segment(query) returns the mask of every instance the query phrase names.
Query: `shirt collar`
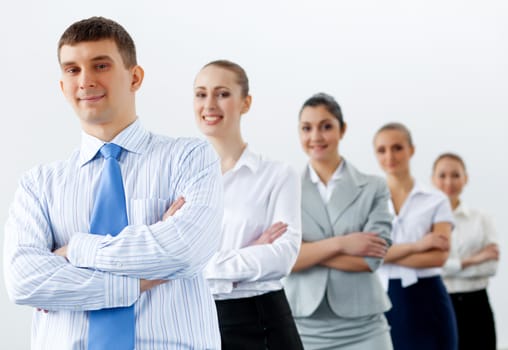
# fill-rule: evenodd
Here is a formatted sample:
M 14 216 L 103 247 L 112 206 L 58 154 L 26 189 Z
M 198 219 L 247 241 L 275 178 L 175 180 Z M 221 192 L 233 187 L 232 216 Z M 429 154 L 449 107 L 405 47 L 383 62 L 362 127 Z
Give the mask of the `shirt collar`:
M 260 156 L 256 154 L 251 151 L 248 144 L 242 153 L 242 154 L 231 171 L 235 172 L 244 166 L 248 168 L 254 173 L 258 170 L 260 162 Z
M 470 210 L 469 212 L 469 208 L 466 205 L 461 202 L 459 202 L 459 204 L 454 210 L 454 214 L 457 215 L 469 216 Z
M 345 162 L 343 159 L 332 175 L 330 179 L 330 181 L 334 181 L 339 180 L 342 176 L 344 168 L 344 164 Z M 322 182 L 318 175 L 311 165 L 310 162 L 308 165 L 310 180 L 315 184 Z
M 432 192 L 429 188 L 420 183 L 419 181 L 415 180 L 414 179 L 414 184 L 409 196 L 410 197 L 417 194 L 428 194 Z
M 432 193 L 430 189 L 423 185 L 418 181 L 414 179 L 413 178 L 414 182 L 413 187 L 410 192 L 408 196 L 400 209 L 398 214 L 395 214 L 395 210 L 393 204 L 392 200 L 389 201 L 389 211 L 394 215 L 395 215 L 396 219 L 402 217 L 407 209 L 404 209 L 410 204 L 408 204 L 411 199 L 419 194 L 427 194 Z
M 137 118 L 133 123 L 119 133 L 111 142 L 120 146 L 129 152 L 137 154 L 142 154 L 148 149 L 148 141 L 150 137 L 150 133 L 144 129 Z M 79 165 L 83 166 L 94 158 L 99 150 L 106 142 L 99 139 L 82 131 L 82 136 L 79 159 Z

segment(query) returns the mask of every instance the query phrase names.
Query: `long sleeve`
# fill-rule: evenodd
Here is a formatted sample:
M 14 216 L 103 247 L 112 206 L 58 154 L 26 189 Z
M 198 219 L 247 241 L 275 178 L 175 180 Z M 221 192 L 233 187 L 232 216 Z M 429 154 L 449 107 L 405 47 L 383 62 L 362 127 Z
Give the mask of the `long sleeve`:
M 243 283 L 246 288 L 252 288 L 250 282 L 258 282 L 278 280 L 288 275 L 296 259 L 301 242 L 301 231 L 300 202 L 301 190 L 298 175 L 287 166 L 278 166 L 276 174 L 272 168 L 271 178 L 273 182 L 273 188 L 267 180 L 261 192 L 255 192 L 256 184 L 251 184 L 250 194 L 246 193 L 239 194 L 236 205 L 241 206 L 240 200 L 249 203 L 249 197 L 263 198 L 264 192 L 268 193 L 265 205 L 266 218 L 259 218 L 262 227 L 257 235 L 276 222 L 281 221 L 288 224 L 288 230 L 271 244 L 249 245 L 234 249 L 222 249 L 213 256 L 205 271 L 205 276 L 211 285 L 213 290 L 228 291 L 228 287 L 235 283 Z M 257 219 L 254 208 L 251 214 Z M 244 235 L 240 233 L 229 232 L 233 235 Z M 264 182 L 258 178 L 257 182 Z
M 443 275 L 445 284 L 449 293 L 457 293 L 481 290 L 487 287 L 489 282 L 489 278 L 495 275 L 497 271 L 498 261 L 494 260 L 485 261 L 481 263 L 470 265 L 464 268 L 462 266 L 462 262 L 478 253 L 490 244 L 497 244 L 495 229 L 490 217 L 477 210 L 468 208 L 461 202 L 454 212 L 456 226 L 452 234 L 451 245 L 449 257 L 443 269 Z
M 453 277 L 469 278 L 482 277 L 491 277 L 495 275 L 497 271 L 498 262 L 496 261 L 490 260 L 477 265 L 470 266 L 462 270 Z
M 457 237 L 452 237 L 452 247 L 449 258 L 444 267 L 445 276 L 457 278 L 467 278 L 490 277 L 494 276 L 497 271 L 498 261 L 492 260 L 462 268 L 462 260 L 469 255 L 476 253 L 489 244 L 497 244 L 496 232 L 491 218 L 480 212 L 474 212 L 468 223 L 468 227 L 477 227 L 478 230 L 474 232 L 464 231 L 456 234 L 468 234 L 469 241 L 463 242 L 464 248 L 469 254 L 461 256 L 459 252 L 459 245 Z M 475 243 L 479 234 L 483 239 L 476 245 Z M 474 222 L 477 221 L 478 225 Z
M 449 277 L 447 276 L 453 277 L 457 275 L 462 269 L 462 264 L 457 245 L 456 233 L 452 232 L 450 249 L 449 251 L 449 255 L 447 260 L 443 266 L 443 277 Z
M 375 198 L 370 212 L 368 218 L 368 220 L 364 227 L 364 232 L 374 232 L 379 234 L 379 236 L 385 240 L 388 247 L 392 245 L 391 235 L 392 223 L 392 216 L 389 211 L 388 204 L 390 197 L 390 193 L 383 179 L 378 179 L 377 184 L 377 189 Z M 381 265 L 384 259 L 371 257 L 364 257 L 365 260 L 371 271 L 376 271 Z
M 75 266 L 95 269 L 120 275 L 146 279 L 166 279 L 191 278 L 199 274 L 218 247 L 223 204 L 221 177 L 217 156 L 208 144 L 201 143 L 190 151 L 187 156 L 182 157 L 178 168 L 179 177 L 172 180 L 177 184 L 174 192 L 185 197 L 186 203 L 174 216 L 151 225 L 129 225 L 115 237 L 77 233 L 71 238 L 68 249 L 68 259 Z
M 136 120 L 110 141 L 124 148 L 119 160 L 125 192 L 127 213 L 130 226 L 114 238 L 90 234 L 90 222 L 104 161 L 97 153 L 105 142 L 83 132 L 80 147 L 67 159 L 39 166 L 22 177 L 13 202 L 5 229 L 4 260 L 6 287 L 9 296 L 15 303 L 46 309 L 49 313 L 33 312 L 32 331 L 32 347 L 39 349 L 86 349 L 88 341 L 89 318 L 88 311 L 133 305 L 136 319 L 136 349 L 220 349 L 220 337 L 215 304 L 201 270 L 216 249 L 220 236 L 219 228 L 222 215 L 222 187 L 217 157 L 205 141 L 189 138 L 174 138 L 150 133 Z M 181 195 L 186 197 L 187 203 L 170 219 L 159 223 L 169 205 Z M 170 275 L 173 279 L 142 292 L 140 278 L 149 279 L 154 276 L 165 279 Z M 51 252 L 66 246 L 72 257 L 79 257 L 84 263 L 82 268 Z
M 131 278 L 92 270 L 77 268 L 68 263 L 65 258 L 54 255 L 51 251 L 55 246 L 49 212 L 45 204 L 43 190 L 37 185 L 41 182 L 40 172 L 35 170 L 22 177 L 14 199 L 5 228 L 4 261 L 4 271 L 8 295 L 15 303 L 52 310 L 70 310 L 75 311 L 99 309 L 131 305 L 136 301 L 139 295 L 139 280 Z

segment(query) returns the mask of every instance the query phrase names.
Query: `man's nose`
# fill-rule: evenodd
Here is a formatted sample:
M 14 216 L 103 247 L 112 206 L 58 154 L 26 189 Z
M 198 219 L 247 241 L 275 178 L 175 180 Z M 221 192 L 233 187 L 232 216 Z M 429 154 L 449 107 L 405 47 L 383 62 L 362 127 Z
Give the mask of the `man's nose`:
M 79 85 L 81 89 L 84 89 L 96 87 L 97 85 L 94 74 L 87 70 L 82 70 L 81 75 L 80 73 Z

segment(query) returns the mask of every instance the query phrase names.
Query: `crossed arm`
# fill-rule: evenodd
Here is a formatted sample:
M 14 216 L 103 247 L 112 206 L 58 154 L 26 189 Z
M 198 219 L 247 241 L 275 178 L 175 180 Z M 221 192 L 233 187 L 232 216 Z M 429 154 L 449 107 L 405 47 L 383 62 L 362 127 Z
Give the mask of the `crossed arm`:
M 141 293 L 163 283 L 167 282 L 169 280 L 159 279 L 149 280 L 143 279 L 139 280 L 140 289 L 140 293 Z M 184 197 L 179 197 L 168 209 L 163 216 L 163 221 L 174 215 L 185 203 Z M 53 251 L 55 255 L 63 257 L 67 260 L 67 251 L 69 246 L 65 245 Z
M 465 269 L 470 266 L 479 265 L 489 261 L 497 261 L 499 258 L 499 249 L 497 243 L 492 243 L 487 245 L 483 248 L 474 254 L 466 258 L 461 261 L 461 269 Z
M 289 274 L 297 256 L 301 240 L 300 187 L 298 175 L 288 167 L 281 167 L 271 190 L 265 209 L 265 218 L 258 218 L 267 223 L 273 222 L 261 235 L 248 245 L 238 248 L 224 247 L 213 256 L 205 270 L 205 275 L 214 293 L 229 292 L 240 283 L 246 283 L 279 280 Z
M 333 237 L 313 242 L 302 242 L 301 249 L 296 263 L 292 270 L 296 272 L 318 265 L 325 266 L 334 269 L 353 272 L 370 271 L 368 264 L 365 261 L 364 257 L 384 258 L 387 250 L 387 242 L 375 233 L 365 232 L 356 232 L 341 236 Z
M 379 266 L 391 243 L 390 235 L 391 227 L 391 216 L 389 213 L 387 205 L 389 198 L 389 193 L 385 183 L 379 179 L 372 185 L 376 186 L 374 199 L 373 198 L 366 223 L 362 226 L 362 232 L 353 232 L 343 235 L 312 242 L 303 242 L 296 263 L 293 268 L 294 272 L 301 271 L 316 266 L 324 266 L 333 269 L 351 272 L 367 272 L 375 270 Z M 355 207 L 350 210 L 360 210 Z
M 6 228 L 4 259 L 7 292 L 14 302 L 50 310 L 69 310 L 76 311 L 91 310 L 132 305 L 138 299 L 141 292 L 163 282 L 157 280 L 192 277 L 201 272 L 204 266 L 217 247 L 222 213 L 222 187 L 220 171 L 216 161 L 216 156 L 211 151 L 208 156 L 189 165 L 188 174 L 178 192 L 184 194 L 190 203 L 180 209 L 180 213 L 150 226 L 144 225 L 128 226 L 116 237 L 94 235 L 86 233 L 74 233 L 68 247 L 53 253 L 54 239 L 47 206 L 41 195 L 37 173 L 27 175 L 22 181 L 17 193 Z M 192 156 L 185 158 L 191 163 Z M 60 255 L 66 255 L 70 260 L 65 259 Z
M 497 242 L 496 231 L 490 216 L 483 214 L 480 217 L 480 226 L 473 225 L 478 231 L 473 232 L 476 238 L 482 238 L 483 247 L 466 256 L 459 254 L 459 243 L 452 244 L 449 257 L 446 263 L 443 267 L 443 275 L 447 277 L 456 278 L 464 278 L 487 277 L 496 275 L 500 252 Z M 463 244 L 468 247 L 470 243 L 466 240 Z M 460 238 L 461 233 L 459 229 L 458 233 Z
M 5 229 L 4 260 L 4 268 L 7 292 L 11 300 L 18 304 L 40 307 L 49 310 L 64 310 L 75 311 L 92 310 L 115 307 L 128 306 L 135 302 L 139 296 L 140 290 L 139 279 L 90 269 L 81 269 L 72 265 L 65 259 L 52 253 L 54 240 L 47 209 L 39 194 L 37 187 L 36 174 L 29 173 L 22 178 L 14 200 Z
M 415 242 L 395 244 L 389 249 L 385 257 L 385 262 L 413 268 L 420 268 L 441 267 L 446 262 L 450 246 L 451 224 L 447 222 L 439 222 L 432 225 L 432 230 L 419 240 Z

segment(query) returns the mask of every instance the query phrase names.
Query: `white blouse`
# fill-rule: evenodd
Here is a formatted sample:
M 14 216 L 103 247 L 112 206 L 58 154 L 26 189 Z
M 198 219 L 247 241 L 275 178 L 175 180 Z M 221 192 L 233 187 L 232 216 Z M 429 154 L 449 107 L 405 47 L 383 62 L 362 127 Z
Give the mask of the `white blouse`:
M 392 231 L 392 239 L 394 244 L 415 242 L 431 231 L 433 224 L 444 222 L 454 223 L 452 210 L 448 199 L 442 192 L 422 186 L 422 185 L 416 182 L 412 190 L 402 206 L 398 215 L 396 215 L 391 199 L 389 202 L 389 208 L 394 217 Z M 409 286 L 417 282 L 419 277 L 429 277 L 441 274 L 442 268 L 411 268 L 394 264 L 386 263 L 377 270 L 385 290 L 388 290 L 388 279 L 401 279 L 403 288 Z
M 204 272 L 215 299 L 229 299 L 250 297 L 282 289 L 281 279 L 289 274 L 296 260 L 301 243 L 301 190 L 300 179 L 296 172 L 288 166 L 281 163 L 262 159 L 259 155 L 255 154 L 247 147 L 233 168 L 223 174 L 224 192 L 224 216 L 222 228 L 222 236 L 219 250 L 212 258 Z M 287 231 L 271 244 L 251 245 L 267 228 L 279 221 L 289 224 Z
M 344 160 L 342 160 L 337 168 L 332 175 L 332 176 L 326 185 L 322 182 L 317 173 L 311 165 L 312 164 L 308 164 L 310 180 L 316 185 L 324 204 L 328 203 L 335 188 L 338 181 L 341 179 L 344 167 Z
M 473 255 L 488 245 L 497 242 L 495 230 L 491 218 L 480 211 L 468 208 L 461 203 L 454 212 L 456 226 L 452 235 L 452 241 L 449 258 L 443 268 L 444 281 L 447 288 L 448 292 L 453 293 L 474 291 L 484 289 L 488 286 L 488 279 L 496 273 L 498 262 L 494 260 L 487 261 L 480 264 L 472 265 L 462 269 L 462 260 Z

